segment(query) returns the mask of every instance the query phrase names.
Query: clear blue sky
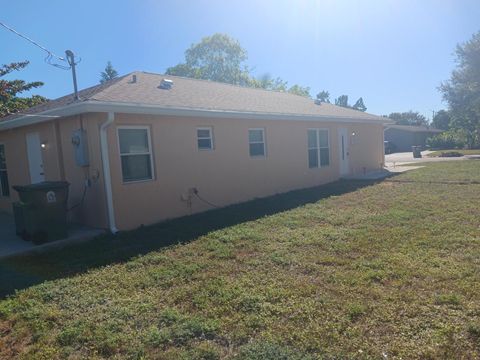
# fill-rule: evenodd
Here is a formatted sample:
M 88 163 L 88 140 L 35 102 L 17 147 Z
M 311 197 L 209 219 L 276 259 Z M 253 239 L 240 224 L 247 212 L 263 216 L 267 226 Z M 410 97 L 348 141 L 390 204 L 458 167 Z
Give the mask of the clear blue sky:
M 442 0 L 290 0 L 188 1 L 120 0 L 44 1 L 28 0 L 3 1 L 1 7 L 0 20 L 29 36 L 62 57 L 65 49 L 72 49 L 82 60 L 78 67 L 79 88 L 84 88 L 98 83 L 99 75 L 109 59 L 121 75 L 138 69 L 162 73 L 168 67 L 182 61 L 185 49 L 205 36 L 218 32 L 226 33 L 238 39 L 249 55 L 248 64 L 257 75 L 267 73 L 304 86 L 310 86 L 312 95 L 323 89 L 329 90 L 333 97 L 348 93 L 352 102 L 362 95 L 370 113 L 380 114 L 413 109 L 431 117 L 431 110 L 444 109 L 437 87 L 441 81 L 447 79 L 454 66 L 453 52 L 456 44 L 468 40 L 472 34 L 480 30 L 480 0 Z M 39 49 L 0 27 L 0 64 L 29 59 L 31 66 L 15 76 L 29 81 L 42 80 L 46 86 L 34 92 L 52 98 L 72 92 L 70 73 L 48 65 L 43 61 L 45 54 Z

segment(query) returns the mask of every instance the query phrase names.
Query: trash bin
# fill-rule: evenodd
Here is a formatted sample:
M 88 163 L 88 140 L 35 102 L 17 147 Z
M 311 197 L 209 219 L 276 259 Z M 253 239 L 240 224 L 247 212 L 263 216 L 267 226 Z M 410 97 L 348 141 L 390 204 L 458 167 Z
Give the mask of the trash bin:
M 54 182 L 50 181 L 24 186 L 12 186 L 18 193 L 20 198 L 20 202 L 14 203 L 13 206 L 17 234 L 26 240 L 30 240 L 36 243 L 42 243 L 50 241 L 62 239 L 67 237 L 67 204 L 69 183 L 61 181 Z
M 421 146 L 412 146 L 413 157 L 416 158 L 422 158 L 421 151 Z

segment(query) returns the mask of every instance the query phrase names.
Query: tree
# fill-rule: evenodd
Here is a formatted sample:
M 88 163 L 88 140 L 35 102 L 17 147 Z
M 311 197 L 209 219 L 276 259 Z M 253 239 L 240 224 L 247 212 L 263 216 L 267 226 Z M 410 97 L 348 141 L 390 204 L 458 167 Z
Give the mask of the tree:
M 316 96 L 317 100 L 324 103 L 330 103 L 330 93 L 328 91 L 322 90 Z
M 199 43 L 191 45 L 185 52 L 185 62 L 169 68 L 166 70 L 166 74 L 190 77 L 215 81 L 239 85 L 250 85 L 251 80 L 247 66 L 243 63 L 247 60 L 247 54 L 246 50 L 242 48 L 239 42 L 225 34 L 217 33 L 211 36 L 205 37 Z
M 297 95 L 306 97 L 311 98 L 310 91 L 310 87 L 303 87 L 297 84 L 296 84 L 292 86 L 288 89 L 288 91 L 289 93 Z
M 100 82 L 102 84 L 117 77 L 118 77 L 118 73 L 113 67 L 110 61 L 108 61 L 106 66 L 104 70 L 99 74 L 101 75 Z
M 428 123 L 426 117 L 417 112 L 413 112 L 411 109 L 410 111 L 406 112 L 399 113 L 399 112 L 392 113 L 387 117 L 395 121 L 396 124 L 399 125 L 424 126 L 428 125 Z
M 453 129 L 461 129 L 465 131 L 467 140 L 467 145 L 469 148 L 480 146 L 480 32 L 478 32 L 466 43 L 457 45 L 456 52 L 456 57 L 457 67 L 452 72 L 450 79 L 442 83 L 439 89 L 443 94 L 443 99 L 448 103 L 451 120 L 450 124 Z
M 27 66 L 30 63 L 27 61 L 14 63 L 5 64 L 0 67 L 0 116 L 1 117 L 11 114 L 48 101 L 45 97 L 37 95 L 33 95 L 29 97 L 18 97 L 17 95 L 29 90 L 43 86 L 43 82 L 37 81 L 28 83 L 22 80 L 7 80 L 1 79 L 4 76 L 14 71 L 19 71 Z
M 350 105 L 348 103 L 348 95 L 342 95 L 335 99 L 335 105 L 343 107 L 350 107 Z
M 287 91 L 287 86 L 288 82 L 283 80 L 279 77 L 274 79 L 270 74 L 266 73 L 266 74 L 260 76 L 256 78 L 252 78 L 248 85 L 251 87 L 260 88 L 268 90 L 283 91 Z
M 364 103 L 362 97 L 360 97 L 353 106 L 353 109 L 358 110 L 364 112 L 368 109 L 367 108 Z
M 451 117 L 448 111 L 443 110 L 439 110 L 435 115 L 432 120 L 432 126 L 435 128 L 445 130 L 449 130 L 450 128 Z

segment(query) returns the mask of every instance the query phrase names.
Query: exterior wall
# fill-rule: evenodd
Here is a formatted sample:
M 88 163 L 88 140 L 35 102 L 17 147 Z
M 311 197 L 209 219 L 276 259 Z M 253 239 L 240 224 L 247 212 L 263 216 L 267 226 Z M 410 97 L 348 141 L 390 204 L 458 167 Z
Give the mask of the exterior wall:
M 78 222 L 95 227 L 107 227 L 104 187 L 98 136 L 98 124 L 106 118 L 106 114 L 88 114 L 89 121 L 84 121 L 83 116 L 78 116 L 58 119 L 40 124 L 0 132 L 0 142 L 5 144 L 6 160 L 10 187 L 14 185 L 26 185 L 31 183 L 30 179 L 26 141 L 26 134 L 32 132 L 39 132 L 41 143 L 46 143 L 46 148 L 41 150 L 46 181 L 66 180 L 70 183 L 69 194 L 69 207 L 79 203 L 82 197 L 86 178 L 91 178 L 92 186 L 87 190 L 83 206 L 73 209 L 69 215 L 69 221 Z M 89 140 L 90 167 L 83 168 L 76 166 L 71 141 L 72 131 L 79 128 L 83 124 L 87 131 Z M 19 200 L 16 191 L 11 188 L 9 198 L 0 198 L 0 210 L 10 212 L 12 211 L 12 203 Z
M 187 197 L 189 188 L 198 188 L 200 196 L 217 205 L 222 206 L 296 189 L 310 187 L 333 181 L 339 178 L 338 124 L 334 123 L 267 120 L 217 119 L 169 117 L 142 115 L 116 114 L 114 123 L 108 130 L 114 208 L 117 227 L 121 230 L 129 229 L 163 220 L 210 209 L 210 207 L 193 196 L 191 204 L 182 200 L 182 196 Z M 149 126 L 152 139 L 154 174 L 154 180 L 123 184 L 117 134 L 117 127 L 123 125 Z M 350 167 L 352 174 L 380 168 L 383 163 L 383 125 L 356 125 L 342 124 L 350 133 L 355 132 L 350 145 Z M 307 154 L 307 128 L 327 128 L 330 132 L 330 167 L 309 169 Z M 249 158 L 248 128 L 265 128 L 266 158 Z M 196 127 L 213 126 L 214 151 L 197 151 Z
M 132 229 L 142 224 L 150 224 L 163 220 L 212 209 L 193 195 L 190 203 L 181 199 L 188 198 L 188 189 L 197 188 L 200 196 L 217 205 L 222 206 L 297 189 L 315 186 L 334 181 L 339 178 L 339 161 L 338 127 L 346 127 L 350 135 L 349 148 L 349 170 L 353 174 L 380 168 L 384 162 L 383 147 L 383 126 L 374 124 L 355 124 L 328 122 L 193 118 L 141 115 L 115 114 L 115 121 L 108 129 L 108 137 L 114 209 L 117 226 L 120 230 Z M 95 227 L 108 228 L 108 223 L 100 146 L 99 127 L 107 118 L 107 113 L 91 113 L 59 119 L 37 125 L 0 132 L 0 142 L 5 144 L 8 174 L 10 185 L 30 184 L 26 146 L 26 133 L 39 132 L 41 141 L 48 144 L 42 152 L 46 180 L 67 180 L 70 184 L 69 207 L 81 201 L 86 178 L 91 180 L 83 205 L 70 212 L 70 221 L 78 222 Z M 123 184 L 117 132 L 117 127 L 123 125 L 149 126 L 151 134 L 154 180 Z M 307 142 L 307 132 L 309 128 L 329 129 L 330 151 L 330 167 L 308 169 Z M 82 168 L 76 165 L 71 140 L 72 132 L 82 127 L 87 131 L 90 166 Z M 265 128 L 266 158 L 250 158 L 249 153 L 248 128 Z M 213 126 L 214 151 L 197 151 L 196 127 Z M 0 210 L 11 211 L 11 203 L 18 200 L 16 192 L 12 189 L 9 198 L 0 198 Z

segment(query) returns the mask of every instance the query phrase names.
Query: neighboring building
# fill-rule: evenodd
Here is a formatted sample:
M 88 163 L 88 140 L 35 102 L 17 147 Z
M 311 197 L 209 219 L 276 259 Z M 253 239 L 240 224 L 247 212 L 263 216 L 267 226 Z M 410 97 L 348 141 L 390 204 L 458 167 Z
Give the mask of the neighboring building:
M 67 180 L 70 184 L 70 205 L 79 203 L 87 186 L 82 206 L 75 208 L 70 216 L 73 221 L 96 227 L 123 230 L 210 209 L 209 205 L 201 200 L 197 195 L 211 203 L 222 206 L 297 189 L 311 187 L 334 181 L 344 176 L 382 168 L 384 162 L 383 127 L 389 119 L 325 103 L 318 105 L 311 99 L 287 93 L 248 88 L 201 80 L 161 75 L 142 72 L 135 72 L 79 92 L 80 101 L 69 95 L 32 108 L 22 114 L 9 116 L 0 120 L 0 173 L 1 185 L 0 208 L 11 212 L 12 202 L 17 201 L 17 195 L 9 186 L 52 180 Z
M 443 132 L 442 130 L 424 126 L 391 125 L 386 125 L 384 132 L 385 141 L 388 141 L 388 146 L 395 152 L 403 152 L 412 151 L 412 146 L 420 146 L 425 149 L 426 141 L 428 138 Z

